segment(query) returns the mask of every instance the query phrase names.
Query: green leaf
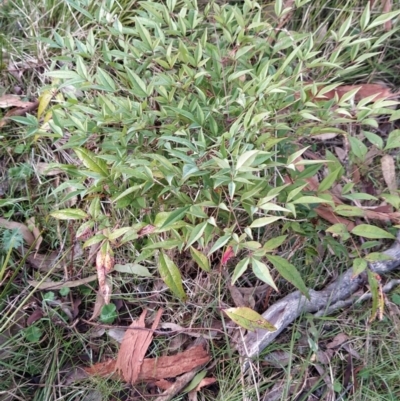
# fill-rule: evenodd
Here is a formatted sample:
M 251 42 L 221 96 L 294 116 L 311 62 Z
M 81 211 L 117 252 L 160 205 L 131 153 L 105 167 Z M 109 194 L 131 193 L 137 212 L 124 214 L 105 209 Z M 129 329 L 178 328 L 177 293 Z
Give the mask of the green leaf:
M 143 42 L 148 48 L 149 50 L 154 48 L 152 43 L 150 34 L 148 30 L 140 23 L 139 18 L 136 18 L 136 27 L 139 34 Z
M 106 161 L 99 158 L 93 153 L 88 150 L 81 148 L 75 148 L 74 150 L 78 157 L 87 168 L 92 171 L 98 173 L 104 177 L 107 177 L 109 174 L 107 167 Z
M 363 134 L 371 144 L 375 145 L 378 149 L 382 150 L 384 145 L 382 137 L 378 135 L 368 131 L 363 131 Z
M 237 71 L 229 76 L 228 78 L 228 82 L 230 82 L 239 78 L 240 77 L 253 71 L 253 69 L 246 69 L 248 70 Z
M 287 237 L 287 235 L 282 235 L 284 236 L 279 236 L 271 239 L 266 242 L 263 247 L 264 250 L 269 251 L 275 250 L 277 248 L 284 242 Z
M 29 327 L 25 329 L 24 334 L 27 341 L 34 343 L 34 342 L 38 342 L 41 338 L 43 334 L 43 332 L 39 327 L 35 326 L 29 326 Z
M 135 95 L 139 97 L 147 97 L 147 89 L 146 85 L 142 79 L 134 72 L 127 67 L 124 69 L 126 69 L 127 75 L 130 82 Z
M 364 216 L 364 211 L 361 209 L 357 207 L 348 205 L 339 205 L 335 207 L 335 213 L 336 213 L 342 216 L 351 217 L 349 216 L 356 217 L 360 217 Z
M 386 145 L 384 150 L 387 150 L 395 148 L 400 147 L 400 131 L 398 128 L 397 130 L 393 130 L 389 135 Z
M 8 229 L 3 232 L 1 248 L 6 252 L 7 252 L 11 249 L 16 249 L 23 245 L 23 236 L 20 229 L 16 228 L 17 229 Z
M 80 209 L 63 209 L 61 210 L 55 211 L 50 213 L 51 216 L 57 219 L 62 220 L 75 220 L 84 219 L 88 217 L 87 213 Z
M 380 261 L 384 261 L 393 260 L 393 257 L 390 256 L 384 253 L 378 252 L 372 252 L 368 254 L 364 258 L 367 262 L 372 263 Z
M 211 249 L 208 253 L 207 256 L 209 256 L 217 250 L 222 247 L 231 239 L 231 235 L 230 234 L 226 234 L 218 239 L 214 244 Z
M 192 231 L 189 238 L 188 242 L 185 249 L 187 249 L 203 235 L 204 231 L 206 228 L 208 223 L 206 221 L 195 226 Z
M 231 284 L 234 285 L 237 280 L 242 276 L 247 269 L 248 265 L 250 261 L 250 258 L 245 258 L 238 263 L 235 268 L 231 279 Z
M 250 226 L 252 228 L 264 227 L 265 226 L 283 218 L 282 216 L 267 216 L 269 217 L 258 218 L 260 219 L 255 219 Z
M 361 224 L 357 226 L 350 232 L 353 234 L 363 237 L 371 239 L 382 239 L 387 238 L 395 240 L 396 238 L 395 236 L 382 229 L 378 227 L 366 224 Z
M 309 299 L 309 295 L 308 290 L 300 274 L 297 270 L 295 266 L 282 257 L 275 255 L 266 255 L 267 259 L 271 262 L 281 275 L 283 277 L 297 288 L 302 293 Z
M 372 308 L 371 313 L 372 315 L 370 321 L 374 319 L 377 313 L 379 305 L 379 283 L 376 276 L 371 270 L 367 269 L 368 281 L 372 298 Z
M 338 236 L 344 240 L 345 241 L 350 238 L 350 234 L 349 233 L 346 225 L 342 223 L 337 223 L 326 229 L 326 232 L 330 232 L 331 233 L 335 235 L 333 236 Z
M 82 247 L 84 249 L 88 247 L 96 244 L 106 239 L 105 235 L 101 233 L 90 238 L 86 241 L 85 242 Z
M 349 138 L 349 142 L 351 146 L 351 149 L 354 155 L 359 158 L 359 159 L 364 161 L 366 155 L 368 151 L 368 149 L 364 144 L 362 141 L 357 138 L 350 136 Z
M 190 247 L 190 252 L 192 257 L 199 267 L 205 271 L 208 272 L 211 270 L 209 261 L 206 255 L 204 255 L 204 254 L 193 247 Z
M 79 74 L 73 71 L 65 70 L 59 70 L 55 71 L 51 71 L 44 74 L 50 77 L 62 79 L 71 79 L 83 82 L 84 80 Z
M 118 316 L 116 309 L 116 305 L 114 303 L 110 303 L 110 304 L 103 305 L 100 316 L 99 320 L 103 323 L 108 324 L 112 324 Z
M 125 264 L 117 264 L 114 266 L 114 270 L 119 272 L 122 273 L 132 274 L 144 277 L 152 277 L 152 275 L 146 267 L 136 263 L 129 263 Z
M 176 222 L 180 220 L 185 216 L 187 212 L 190 208 L 190 206 L 186 206 L 186 207 L 179 208 L 174 211 L 170 213 L 160 228 L 164 228 L 171 225 Z
M 343 197 L 352 200 L 378 200 L 378 198 L 366 193 L 352 193 L 354 194 L 343 195 Z
M 179 269 L 171 259 L 165 254 L 161 252 L 159 258 L 159 271 L 162 279 L 165 283 L 168 286 L 175 296 L 182 300 L 186 300 L 186 295 L 183 288 L 181 275 Z
M 257 156 L 260 152 L 259 150 L 250 150 L 252 151 L 247 151 L 242 154 L 238 159 L 236 165 L 236 170 L 241 170 L 239 169 L 243 166 L 247 166 L 247 167 L 251 165 Z
M 257 278 L 258 278 L 269 285 L 277 291 L 279 291 L 278 290 L 275 284 L 269 271 L 269 268 L 263 263 L 254 258 L 251 258 L 252 267 L 253 271 Z
M 386 22 L 397 17 L 400 13 L 400 10 L 396 10 L 398 11 L 394 11 L 387 13 L 383 14 L 379 16 L 369 24 L 365 31 L 367 31 L 371 29 L 380 25 L 382 25 Z
M 174 240 L 166 240 L 158 242 L 157 242 L 147 245 L 143 248 L 144 250 L 155 249 L 172 249 L 177 247 L 182 244 L 182 240 L 172 239 Z
M 59 291 L 59 292 L 62 297 L 66 297 L 70 292 L 71 291 L 69 287 L 62 287 Z
M 253 310 L 249 308 L 245 307 L 240 307 L 238 308 L 233 308 L 225 309 L 224 311 L 229 318 L 237 324 L 242 327 L 250 331 L 254 331 L 257 329 L 261 329 L 271 331 L 276 331 L 276 327 L 274 326 L 259 314 Z
M 352 266 L 353 273 L 353 277 L 355 277 L 359 275 L 361 273 L 367 268 L 367 261 L 361 258 L 355 258 L 353 262 L 353 268 Z
M 340 167 L 326 176 L 321 182 L 318 188 L 318 192 L 321 192 L 330 189 L 334 183 L 337 179 L 342 169 L 342 167 Z
M 135 185 L 127 189 L 120 194 L 115 198 L 113 198 L 113 202 L 117 202 L 117 201 L 134 192 L 138 190 L 143 188 L 144 184 L 139 184 L 141 185 Z
M 115 83 L 114 82 L 110 75 L 104 70 L 99 67 L 97 67 L 97 80 L 99 84 L 103 86 L 106 90 L 110 92 L 114 92 L 116 89 Z
M 188 385 L 182 392 L 182 394 L 185 394 L 195 389 L 198 385 L 206 376 L 208 372 L 206 369 L 205 369 L 196 374 L 196 375 L 191 381 Z
M 313 196 L 303 196 L 291 202 L 294 204 L 311 204 L 320 203 L 333 204 L 333 202 L 319 197 Z

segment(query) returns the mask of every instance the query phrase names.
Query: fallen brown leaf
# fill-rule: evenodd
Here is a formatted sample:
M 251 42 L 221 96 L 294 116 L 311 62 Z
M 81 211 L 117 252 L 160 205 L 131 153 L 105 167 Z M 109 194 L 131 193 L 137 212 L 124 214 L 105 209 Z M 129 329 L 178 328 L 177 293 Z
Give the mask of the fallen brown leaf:
M 182 391 L 191 381 L 195 376 L 197 372 L 199 369 L 199 367 L 196 368 L 178 377 L 177 378 L 173 384 L 161 395 L 155 398 L 154 401 L 168 401 L 170 400 Z
M 5 115 L 0 121 L 0 128 L 4 127 L 10 120 L 9 119 L 10 117 L 17 116 L 22 116 L 33 111 L 34 110 L 38 107 L 39 103 L 40 102 L 36 101 L 34 102 L 29 102 L 29 104 L 24 107 L 18 108 L 14 108 L 8 111 Z
M 145 318 L 148 311 L 144 310 L 139 319 L 131 324 L 125 334 L 117 357 L 116 368 L 117 373 L 121 375 L 125 382 L 133 384 L 138 380 L 139 375 L 144 359 L 144 357 L 151 342 L 153 337 L 152 331 L 142 330 L 134 330 L 138 328 L 145 328 Z M 151 329 L 155 330 L 159 323 L 163 311 L 161 308 L 157 313 Z
M 58 167 L 54 167 L 54 164 L 42 162 L 38 162 L 35 166 L 39 174 L 47 176 L 55 176 L 63 173 L 65 172 Z
M 392 156 L 388 154 L 385 154 L 381 159 L 381 165 L 383 177 L 388 188 L 391 194 L 397 195 L 397 180 L 395 168 L 395 162 Z
M 96 268 L 99 286 L 99 290 L 104 299 L 105 304 L 109 304 L 111 297 L 111 289 L 109 284 L 107 280 L 107 275 L 112 269 L 114 265 L 114 258 L 109 251 L 104 252 L 102 248 L 97 252 L 96 259 Z
M 340 333 L 336 335 L 331 342 L 326 345 L 327 348 L 330 349 L 338 347 L 348 340 L 350 338 L 344 333 Z
M 30 102 L 21 100 L 20 96 L 12 94 L 6 94 L 1 96 L 0 97 L 0 108 L 20 107 L 24 108 L 30 105 L 32 103 Z
M 198 391 L 202 388 L 210 385 L 216 382 L 216 379 L 211 377 L 206 377 L 201 380 L 201 381 L 196 387 L 193 391 Z
M 34 280 L 28 280 L 29 285 L 43 290 L 50 289 L 57 290 L 65 287 L 70 288 L 76 287 L 85 284 L 95 281 L 97 279 L 97 275 L 93 275 L 86 278 L 75 280 L 55 282 L 42 282 Z
M 100 316 L 102 308 L 105 304 L 105 301 L 103 296 L 100 290 L 98 290 L 96 294 L 96 298 L 95 303 L 93 310 L 92 316 L 90 317 L 89 321 L 91 321 L 95 319 Z

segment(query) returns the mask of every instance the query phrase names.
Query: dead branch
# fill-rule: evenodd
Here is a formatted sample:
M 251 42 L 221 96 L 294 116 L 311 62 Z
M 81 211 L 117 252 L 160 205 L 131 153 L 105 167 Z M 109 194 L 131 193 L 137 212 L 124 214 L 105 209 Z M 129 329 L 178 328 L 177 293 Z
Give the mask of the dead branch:
M 254 332 L 249 332 L 237 346 L 239 353 L 246 358 L 253 358 L 259 354 L 290 324 L 303 313 L 314 313 L 320 316 L 330 313 L 334 310 L 354 303 L 351 299 L 352 295 L 361 287 L 367 283 L 367 276 L 366 271 L 354 278 L 352 268 L 350 268 L 324 289 L 320 291 L 309 290 L 310 300 L 298 291 L 292 293 L 280 300 L 263 313 L 264 318 L 274 324 L 277 330 L 273 332 L 262 330 L 257 330 Z M 378 274 L 386 274 L 394 270 L 400 266 L 400 233 L 399 231 L 396 242 L 383 253 L 391 257 L 390 260 L 372 263 L 369 266 L 372 271 Z M 244 367 L 249 366 L 246 361 Z M 386 291 L 391 287 L 389 286 Z

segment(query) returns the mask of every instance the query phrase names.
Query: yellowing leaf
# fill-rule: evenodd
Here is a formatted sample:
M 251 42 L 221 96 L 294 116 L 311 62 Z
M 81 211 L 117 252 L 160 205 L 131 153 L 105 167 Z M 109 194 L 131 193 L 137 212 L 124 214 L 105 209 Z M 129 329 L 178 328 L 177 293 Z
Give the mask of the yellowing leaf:
M 164 253 L 160 253 L 159 262 L 159 271 L 162 279 L 175 295 L 179 298 L 183 300 L 186 298 L 186 295 L 183 288 L 181 275 L 179 269 L 171 259 Z
M 207 256 L 193 247 L 190 247 L 190 251 L 191 255 L 196 263 L 198 264 L 200 268 L 207 272 L 211 271 L 210 270 L 210 264 L 208 259 Z
M 253 310 L 249 308 L 245 307 L 241 307 L 237 308 L 232 308 L 224 310 L 227 316 L 233 321 L 240 326 L 250 331 L 254 331 L 257 329 L 262 329 L 270 331 L 276 331 L 276 327 L 274 326 L 259 314 Z
M 53 91 L 49 90 L 45 91 L 44 91 L 39 98 L 38 113 L 37 112 L 38 119 L 40 118 L 48 106 L 53 96 Z
M 60 220 L 75 220 L 84 219 L 88 217 L 87 213 L 80 209 L 64 209 L 56 211 L 55 211 L 49 214 L 53 217 Z
M 85 149 L 81 148 L 76 148 L 74 150 L 78 157 L 87 168 L 92 171 L 98 173 L 104 177 L 108 176 L 108 173 L 107 166 L 106 162 L 98 157 L 93 153 Z

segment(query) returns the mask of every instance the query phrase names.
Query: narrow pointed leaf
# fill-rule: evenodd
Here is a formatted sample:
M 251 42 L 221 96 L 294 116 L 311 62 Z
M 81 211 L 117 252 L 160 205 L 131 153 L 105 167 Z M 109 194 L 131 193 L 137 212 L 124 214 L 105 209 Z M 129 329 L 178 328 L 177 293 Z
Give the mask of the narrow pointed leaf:
M 186 214 L 186 213 L 190 208 L 190 206 L 186 206 L 186 207 L 179 208 L 177 209 L 169 215 L 160 228 L 164 228 L 170 225 L 171 225 L 177 221 L 182 220 L 182 219 Z
M 267 259 L 271 262 L 278 271 L 282 277 L 283 277 L 292 284 L 304 294 L 309 299 L 309 295 L 308 290 L 300 274 L 297 270 L 294 265 L 293 265 L 285 259 L 279 256 L 275 255 L 266 255 Z

